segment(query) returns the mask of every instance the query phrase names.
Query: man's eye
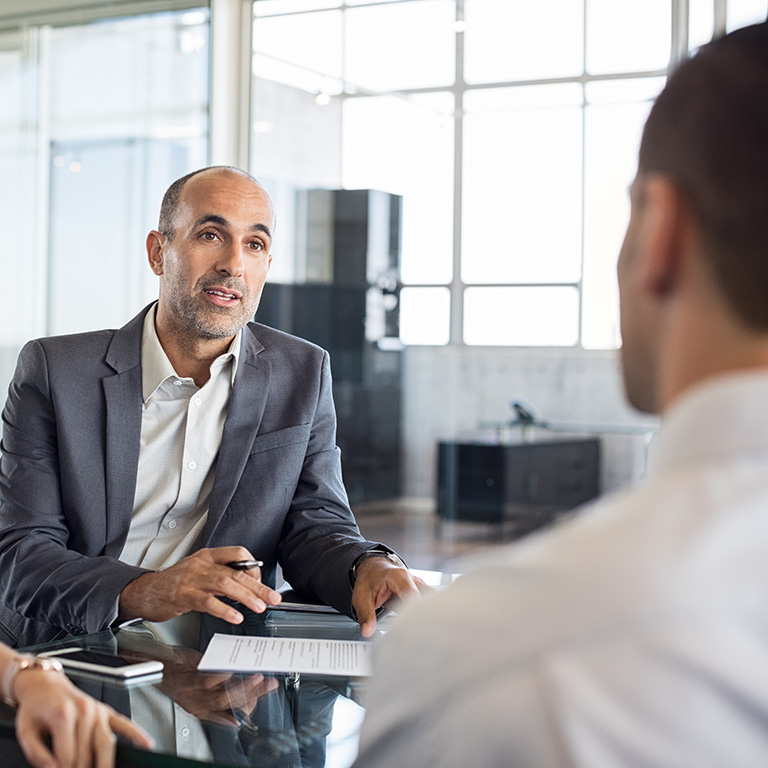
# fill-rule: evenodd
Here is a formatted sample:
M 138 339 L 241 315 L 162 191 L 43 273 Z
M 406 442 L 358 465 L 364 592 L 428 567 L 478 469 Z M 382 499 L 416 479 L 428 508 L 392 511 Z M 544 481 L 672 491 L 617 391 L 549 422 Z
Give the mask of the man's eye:
M 256 251 L 260 251 L 264 250 L 264 245 L 262 242 L 258 241 L 254 241 L 250 243 L 250 247 L 251 249 Z
M 217 238 L 216 237 L 216 233 L 211 231 L 206 231 L 208 232 L 203 232 L 201 235 L 202 239 L 203 239 L 207 241 L 212 241 Z

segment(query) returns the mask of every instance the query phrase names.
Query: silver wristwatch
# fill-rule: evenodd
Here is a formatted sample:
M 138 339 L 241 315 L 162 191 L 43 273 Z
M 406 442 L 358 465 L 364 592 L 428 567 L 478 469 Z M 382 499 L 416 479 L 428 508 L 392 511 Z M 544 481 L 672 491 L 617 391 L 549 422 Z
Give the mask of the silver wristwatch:
M 356 559 L 350 570 L 350 580 L 353 588 L 357 577 L 357 570 L 359 566 L 363 561 L 372 557 L 380 557 L 386 559 L 395 566 L 407 569 L 405 562 L 394 552 L 390 550 L 386 550 L 379 548 L 375 548 L 365 552 Z

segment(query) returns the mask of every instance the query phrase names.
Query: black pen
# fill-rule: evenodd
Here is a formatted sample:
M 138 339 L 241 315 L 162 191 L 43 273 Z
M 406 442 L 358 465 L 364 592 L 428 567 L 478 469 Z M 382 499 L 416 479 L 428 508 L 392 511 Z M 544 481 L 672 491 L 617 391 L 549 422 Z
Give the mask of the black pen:
M 244 571 L 259 567 L 260 568 L 264 565 L 263 561 L 250 559 L 252 560 L 245 560 L 233 561 L 226 563 L 227 566 L 235 570 Z

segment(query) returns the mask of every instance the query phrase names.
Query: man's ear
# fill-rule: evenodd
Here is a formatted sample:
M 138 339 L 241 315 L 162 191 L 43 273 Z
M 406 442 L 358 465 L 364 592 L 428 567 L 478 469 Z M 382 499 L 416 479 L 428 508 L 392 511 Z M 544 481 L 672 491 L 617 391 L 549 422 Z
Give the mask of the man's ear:
M 674 290 L 681 276 L 692 223 L 689 206 L 686 199 L 678 185 L 666 177 L 658 174 L 649 174 L 644 181 L 644 200 L 645 214 L 643 218 L 641 238 L 643 249 L 643 269 L 642 282 L 648 291 L 659 296 L 667 294 Z
M 153 272 L 159 276 L 163 274 L 163 255 L 162 250 L 167 238 L 156 230 L 152 230 L 148 235 L 146 241 L 146 246 L 147 254 L 150 266 Z

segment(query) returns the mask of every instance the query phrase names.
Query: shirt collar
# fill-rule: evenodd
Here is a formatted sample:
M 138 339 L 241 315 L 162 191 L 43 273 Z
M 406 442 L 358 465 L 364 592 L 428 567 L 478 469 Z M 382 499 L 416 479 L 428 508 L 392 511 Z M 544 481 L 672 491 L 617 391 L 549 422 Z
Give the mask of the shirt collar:
M 155 326 L 155 319 L 157 303 L 155 303 L 146 314 L 143 327 L 141 350 L 142 380 L 142 398 L 145 403 L 149 400 L 160 385 L 168 378 L 179 378 L 168 358 L 158 338 Z M 233 339 L 227 351 L 214 360 L 210 368 L 212 378 L 227 362 L 232 361 L 230 382 L 234 383 L 240 352 L 242 333 L 241 328 Z
M 662 419 L 658 441 L 650 469 L 654 475 L 687 467 L 746 456 L 768 456 L 768 410 L 764 407 L 768 393 L 768 369 L 755 369 L 750 371 L 729 373 L 708 379 L 691 388 L 674 403 Z

